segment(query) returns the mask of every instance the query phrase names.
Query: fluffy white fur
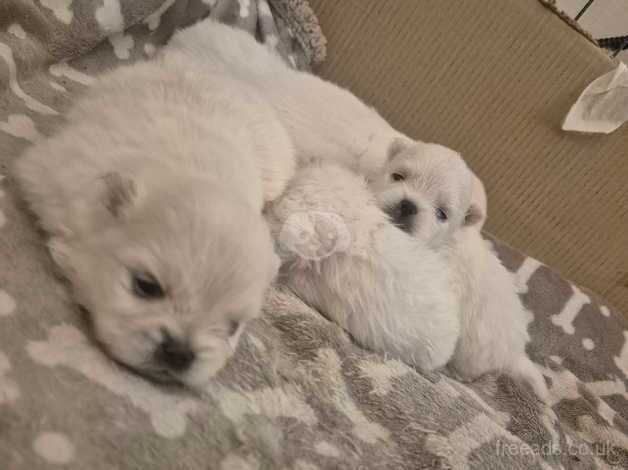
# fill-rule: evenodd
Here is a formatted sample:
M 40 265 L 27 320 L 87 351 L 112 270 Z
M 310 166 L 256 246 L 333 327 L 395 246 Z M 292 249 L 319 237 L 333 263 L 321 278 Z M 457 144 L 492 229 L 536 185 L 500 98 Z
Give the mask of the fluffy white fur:
M 339 166 L 324 164 L 299 169 L 283 195 L 268 208 L 267 215 L 273 233 L 278 241 L 278 249 L 283 263 L 279 278 L 305 301 L 322 312 L 352 335 L 357 342 L 370 349 L 397 357 L 425 372 L 445 365 L 452 356 L 458 336 L 458 282 L 441 251 L 434 250 L 393 225 L 377 205 L 363 178 Z
M 237 78 L 241 87 L 261 94 L 272 106 L 293 139 L 301 166 L 317 159 L 340 164 L 366 177 L 374 198 L 370 197 L 363 181 L 336 167 L 312 168 L 301 171 L 284 196 L 273 207 L 270 217 L 287 265 L 284 269 L 285 280 L 296 292 L 354 335 L 359 342 L 376 350 L 393 353 L 425 370 L 437 367 L 451 354 L 452 336 L 457 329 L 452 313 L 457 307 L 452 297 L 460 298 L 465 308 L 461 315 L 463 331 L 452 366 L 464 377 L 473 378 L 492 369 L 502 370 L 530 382 L 541 397 L 546 389 L 542 378 L 525 354 L 527 315 L 517 297 L 512 279 L 479 233 L 487 209 L 483 188 L 457 153 L 439 145 L 414 142 L 390 126 L 379 114 L 346 90 L 310 74 L 292 70 L 277 55 L 253 40 L 248 34 L 208 19 L 176 34 L 168 47 L 200 59 L 207 72 Z M 323 232 L 338 225 L 337 215 L 344 221 L 352 238 L 347 246 L 341 229 L 330 241 Z M 413 237 L 392 227 L 377 206 L 385 211 L 393 223 Z M 434 316 L 425 315 L 432 308 Z
M 16 172 L 26 198 L 51 237 L 49 245 L 53 256 L 72 284 L 75 298 L 90 311 L 97 340 L 120 362 L 158 379 L 174 379 L 193 386 L 202 384 L 220 368 L 232 352 L 244 322 L 259 314 L 265 291 L 277 271 L 279 262 L 261 210 L 264 203 L 278 196 L 293 173 L 294 157 L 291 141 L 270 107 L 223 76 L 211 76 L 199 69 L 189 55 L 173 50 L 161 54 L 156 60 L 119 69 L 103 77 L 70 112 L 67 125 L 53 137 L 31 148 L 17 163 Z
M 494 252 L 490 242 L 483 239 L 480 232 L 486 217 L 486 197 L 483 185 L 478 178 L 474 176 L 473 204 L 477 215 L 475 222 L 464 227 L 456 233 L 456 245 L 452 253 L 452 266 L 456 266 L 464 283 L 464 289 L 461 301 L 460 324 L 460 337 L 450 367 L 461 379 L 472 380 L 490 371 L 497 371 L 505 373 L 517 380 L 528 383 L 540 399 L 546 399 L 548 391 L 543 376 L 526 354 L 525 347 L 530 338 L 526 328 L 533 315 L 524 308 L 517 294 L 513 275 L 504 267 Z
M 280 57 L 265 46 L 258 43 L 247 32 L 207 19 L 175 34 L 167 47 L 183 51 L 193 57 L 198 58 L 209 72 L 225 74 L 239 79 L 242 85 L 261 93 L 274 109 L 292 137 L 299 161 L 303 164 L 315 160 L 326 160 L 349 167 L 366 176 L 378 171 L 386 159 L 387 149 L 395 138 L 410 139 L 394 129 L 373 109 L 369 107 L 348 91 L 334 84 L 309 73 L 299 71 L 289 68 Z
M 223 74 L 237 79 L 242 87 L 259 93 L 273 108 L 293 139 L 299 163 L 303 166 L 312 161 L 326 161 L 345 166 L 367 178 L 381 208 L 387 212 L 398 226 L 431 244 L 445 243 L 462 223 L 468 204 L 471 185 L 470 173 L 460 155 L 446 147 L 413 141 L 391 127 L 378 113 L 347 90 L 313 75 L 292 69 L 277 55 L 242 31 L 207 19 L 174 35 L 168 47 L 199 59 L 209 73 Z M 435 212 L 438 208 L 444 208 L 449 219 L 443 223 L 436 223 Z M 390 179 L 395 170 L 403 171 L 407 179 L 401 183 Z M 416 213 L 407 214 L 408 201 L 416 209 Z

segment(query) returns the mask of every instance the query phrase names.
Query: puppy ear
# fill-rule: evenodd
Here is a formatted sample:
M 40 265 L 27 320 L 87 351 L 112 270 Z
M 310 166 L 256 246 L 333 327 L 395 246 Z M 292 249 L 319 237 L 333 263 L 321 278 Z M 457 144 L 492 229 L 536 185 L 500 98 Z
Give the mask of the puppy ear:
M 103 203 L 106 208 L 114 217 L 118 217 L 122 215 L 125 209 L 129 207 L 137 197 L 137 190 L 135 182 L 131 178 L 123 176 L 117 172 L 109 172 L 102 176 L 102 180 L 104 184 L 104 188 Z
M 478 205 L 472 204 L 469 208 L 465 216 L 464 223 L 465 226 L 477 226 L 478 231 L 483 227 L 486 217 L 486 215 Z
M 389 161 L 393 159 L 408 148 L 409 148 L 411 143 L 408 140 L 397 137 L 391 143 L 388 148 L 387 153 L 387 157 Z
M 481 230 L 487 217 L 487 195 L 483 184 L 479 177 L 475 173 L 471 172 L 472 178 L 472 184 L 471 203 L 466 215 L 464 223 L 465 226 L 475 226 L 478 231 Z

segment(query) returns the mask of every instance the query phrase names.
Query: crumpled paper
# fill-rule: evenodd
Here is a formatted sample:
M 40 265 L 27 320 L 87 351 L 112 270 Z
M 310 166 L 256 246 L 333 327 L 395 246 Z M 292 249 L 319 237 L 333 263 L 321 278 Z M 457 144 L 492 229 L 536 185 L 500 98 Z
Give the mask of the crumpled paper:
M 617 68 L 599 77 L 588 85 L 571 108 L 562 125 L 562 130 L 589 133 L 601 133 L 608 134 L 614 131 L 628 120 L 628 67 L 621 61 Z

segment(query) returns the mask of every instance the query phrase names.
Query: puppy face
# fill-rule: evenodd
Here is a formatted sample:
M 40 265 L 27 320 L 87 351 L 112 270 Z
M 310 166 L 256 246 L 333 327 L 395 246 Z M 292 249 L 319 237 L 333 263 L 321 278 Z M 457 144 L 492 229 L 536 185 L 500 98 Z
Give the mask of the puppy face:
M 382 172 L 368 183 L 375 194 L 379 205 L 389 216 L 392 222 L 405 231 L 422 240 L 432 247 L 437 247 L 449 241 L 455 231 L 464 225 L 467 212 L 471 204 L 472 174 L 460 156 L 452 150 L 439 145 L 419 142 L 409 143 L 397 139 L 391 144 L 387 161 Z
M 162 187 L 152 196 L 150 187 L 129 191 L 135 184 L 117 175 L 109 178 L 103 201 L 110 219 L 100 221 L 103 229 L 86 238 L 67 241 L 52 240 L 50 247 L 54 258 L 67 274 L 77 299 L 90 312 L 95 336 L 114 358 L 139 372 L 161 381 L 177 381 L 193 387 L 200 386 L 219 370 L 233 351 L 244 324 L 259 314 L 266 289 L 276 274 L 278 263 L 269 233 L 261 215 L 223 196 L 229 192 L 222 188 L 212 188 L 211 182 L 190 179 Z

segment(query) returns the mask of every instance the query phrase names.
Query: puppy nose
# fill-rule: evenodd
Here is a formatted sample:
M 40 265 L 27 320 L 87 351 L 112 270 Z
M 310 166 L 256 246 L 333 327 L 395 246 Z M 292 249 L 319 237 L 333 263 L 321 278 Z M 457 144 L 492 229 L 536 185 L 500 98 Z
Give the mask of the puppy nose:
M 196 355 L 189 345 L 171 337 L 168 334 L 158 348 L 157 355 L 158 360 L 168 367 L 170 369 L 174 371 L 181 372 L 187 370 L 195 359 Z
M 414 229 L 416 215 L 418 214 L 418 207 L 415 202 L 408 199 L 402 199 L 400 202 L 388 207 L 385 211 L 389 216 L 392 223 L 402 230 L 408 233 L 412 233 Z
M 407 199 L 402 199 L 399 204 L 399 215 L 403 218 L 412 216 L 418 214 L 418 209 L 416 204 L 412 201 Z

